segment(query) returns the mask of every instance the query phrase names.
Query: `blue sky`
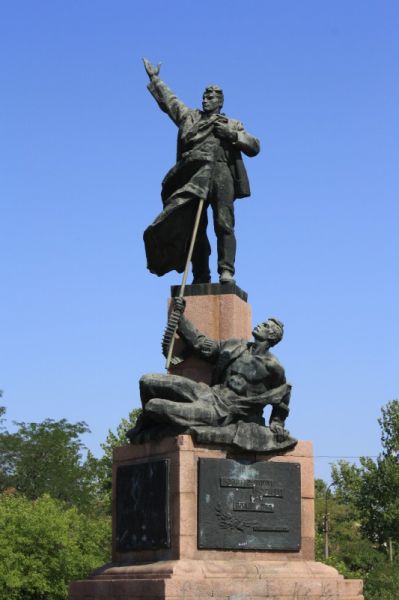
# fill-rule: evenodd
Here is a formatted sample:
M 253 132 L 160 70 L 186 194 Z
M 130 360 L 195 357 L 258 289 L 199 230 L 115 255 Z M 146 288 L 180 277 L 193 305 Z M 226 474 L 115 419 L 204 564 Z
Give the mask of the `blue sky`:
M 293 385 L 292 411 L 287 424 L 293 436 L 315 442 L 316 474 L 328 478 L 330 456 L 377 455 L 380 446 L 377 419 L 381 405 L 399 396 L 398 239 L 399 37 L 399 4 L 393 1 L 269 1 L 171 2 L 19 0 L 0 4 L 0 72 L 1 88 L 0 139 L 0 283 L 0 384 L 10 420 L 39 421 L 48 417 L 87 421 L 93 432 L 84 440 L 96 454 L 107 433 L 139 402 L 137 380 L 143 372 L 163 371 L 160 340 L 165 323 L 169 287 L 181 279 L 174 273 L 159 279 L 146 271 L 142 232 L 160 210 L 160 182 L 174 161 L 176 129 L 149 96 L 141 56 L 162 64 L 161 76 L 190 107 L 199 106 L 204 86 L 219 83 L 225 91 L 225 113 L 244 122 L 246 129 L 261 139 L 262 153 L 246 161 L 252 188 L 252 198 L 236 202 L 238 247 L 237 283 L 248 292 L 255 323 L 272 314 L 285 322 L 285 338 L 276 350 Z

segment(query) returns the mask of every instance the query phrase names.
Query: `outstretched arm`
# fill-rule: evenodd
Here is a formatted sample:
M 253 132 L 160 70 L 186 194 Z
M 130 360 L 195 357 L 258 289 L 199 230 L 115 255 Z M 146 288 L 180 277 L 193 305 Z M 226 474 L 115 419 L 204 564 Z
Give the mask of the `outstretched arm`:
M 168 114 L 168 115 L 178 127 L 190 109 L 181 101 L 176 96 L 159 77 L 160 67 L 160 62 L 156 67 L 144 58 L 143 60 L 145 69 L 150 79 L 150 82 L 147 87 L 157 102 L 162 111 Z
M 182 314 L 179 323 L 177 331 L 187 344 L 191 351 L 205 359 L 211 362 L 215 362 L 219 356 L 220 350 L 220 343 L 207 337 L 199 332 L 189 320 Z M 179 310 L 184 311 L 184 300 L 181 298 L 174 298 L 173 300 L 175 308 L 180 307 Z

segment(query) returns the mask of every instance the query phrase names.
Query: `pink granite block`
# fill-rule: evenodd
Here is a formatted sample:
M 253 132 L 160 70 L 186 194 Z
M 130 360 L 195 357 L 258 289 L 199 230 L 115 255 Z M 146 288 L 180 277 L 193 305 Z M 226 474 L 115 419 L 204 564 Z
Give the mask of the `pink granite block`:
M 195 535 L 197 528 L 196 494 L 191 492 L 188 493 L 184 492 L 171 497 L 173 532 L 177 535 Z
M 188 492 L 196 494 L 197 490 L 197 459 L 193 452 L 180 452 L 178 456 L 178 470 L 177 477 L 171 483 L 171 492 L 179 491 L 182 493 Z
M 314 500 L 307 498 L 302 498 L 301 503 L 301 536 L 307 538 L 315 537 L 315 517 Z

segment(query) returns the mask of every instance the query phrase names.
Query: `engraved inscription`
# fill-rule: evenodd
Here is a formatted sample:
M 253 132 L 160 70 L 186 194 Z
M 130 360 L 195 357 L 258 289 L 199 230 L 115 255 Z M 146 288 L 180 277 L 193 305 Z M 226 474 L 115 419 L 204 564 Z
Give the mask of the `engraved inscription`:
M 265 497 L 282 498 L 284 497 L 283 488 L 271 488 L 268 490 L 263 490 L 263 496 Z
M 272 497 L 281 498 L 284 496 L 282 487 L 278 487 L 275 482 L 271 480 L 251 479 L 238 479 L 226 478 L 222 477 L 220 480 L 220 486 L 223 487 L 242 488 L 247 489 L 256 489 L 261 490 L 263 495 L 266 497 Z
M 237 479 L 227 478 L 221 477 L 220 482 L 222 487 L 236 487 L 249 488 L 271 486 L 273 482 L 269 480 L 249 479 Z
M 289 532 L 289 528 L 287 527 L 274 528 L 270 527 L 262 527 L 254 526 L 253 531 L 260 532 Z
M 233 503 L 233 510 L 238 511 L 262 512 L 266 512 L 270 513 L 274 512 L 274 504 L 269 504 L 258 502 L 253 502 L 239 501 Z
M 270 462 L 262 461 L 253 463 L 228 459 L 205 459 L 199 459 L 198 528 L 198 548 L 257 550 L 285 550 L 296 551 L 300 550 L 301 528 L 300 493 L 300 466 L 294 463 Z

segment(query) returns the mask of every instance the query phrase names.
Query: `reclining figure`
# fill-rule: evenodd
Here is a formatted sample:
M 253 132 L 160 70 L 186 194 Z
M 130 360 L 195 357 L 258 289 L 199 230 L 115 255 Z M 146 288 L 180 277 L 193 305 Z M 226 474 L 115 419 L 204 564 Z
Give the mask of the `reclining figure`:
M 141 443 L 148 440 L 178 433 L 191 433 L 197 441 L 204 443 L 221 443 L 259 452 L 269 452 L 288 449 L 297 443 L 284 428 L 290 398 L 291 386 L 286 381 L 284 369 L 269 349 L 280 341 L 283 335 L 283 324 L 273 317 L 253 328 L 254 342 L 241 339 L 231 339 L 223 341 L 215 341 L 200 333 L 184 316 L 184 299 L 174 298 L 174 310 L 182 312 L 177 331 L 185 342 L 188 350 L 213 364 L 213 380 L 210 386 L 202 382 L 197 382 L 183 376 L 170 374 L 146 374 L 140 380 L 140 392 L 143 411 L 138 420 L 136 426 L 126 434 L 132 443 Z M 270 404 L 272 408 L 268 428 L 263 417 L 263 408 Z

